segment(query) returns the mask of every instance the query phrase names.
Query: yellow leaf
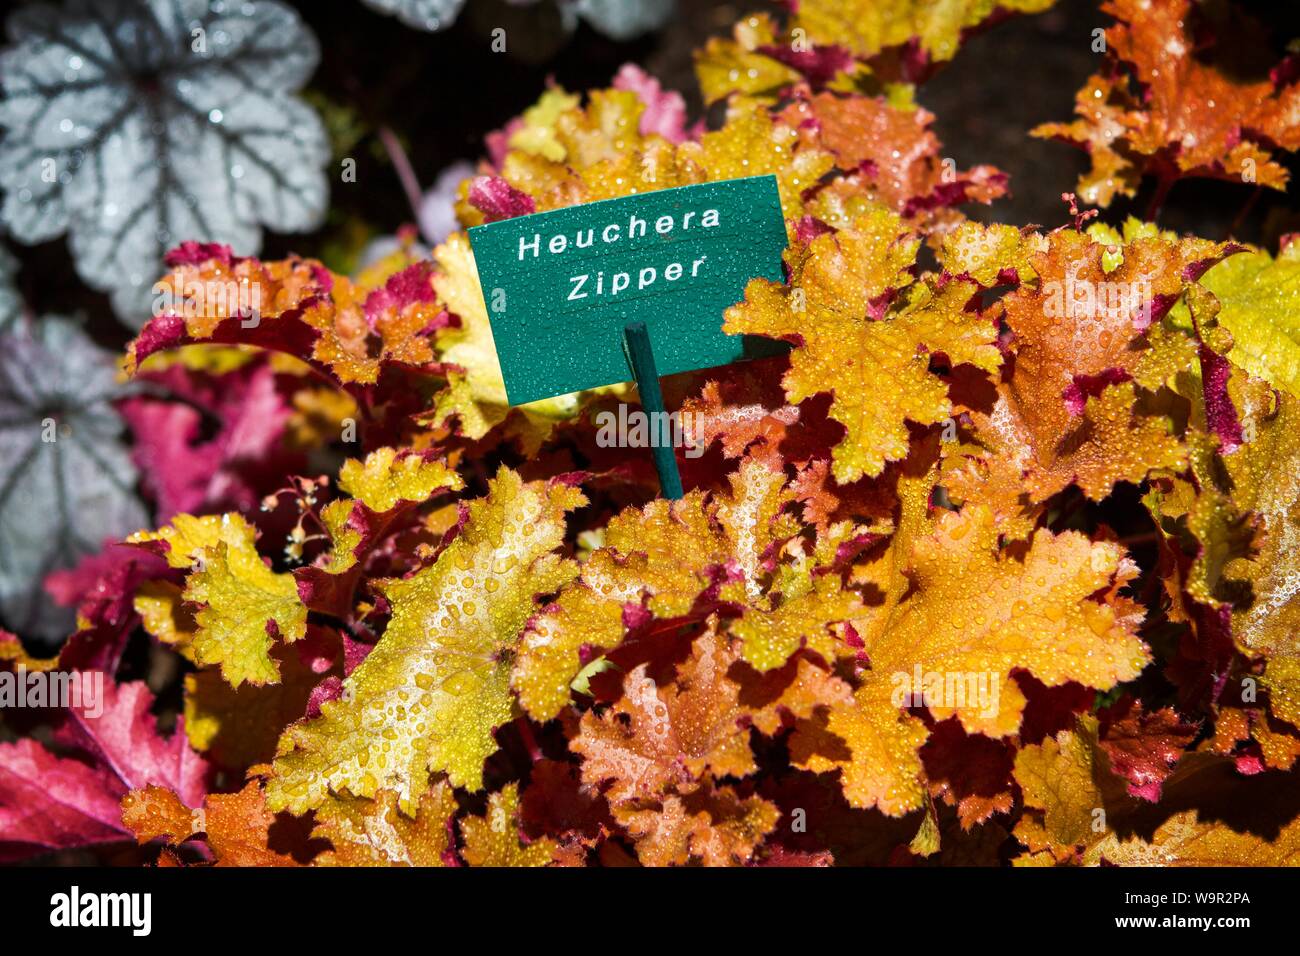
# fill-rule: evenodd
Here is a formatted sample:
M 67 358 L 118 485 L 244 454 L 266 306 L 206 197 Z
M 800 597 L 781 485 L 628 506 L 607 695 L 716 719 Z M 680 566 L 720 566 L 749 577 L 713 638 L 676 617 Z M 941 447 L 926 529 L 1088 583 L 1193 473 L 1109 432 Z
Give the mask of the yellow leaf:
M 214 548 L 222 541 L 235 544 L 255 536 L 255 529 L 240 515 L 234 512 L 223 515 L 206 515 L 197 517 L 183 513 L 173 516 L 171 524 L 154 531 L 135 532 L 126 539 L 127 543 L 142 544 L 159 541 L 165 545 L 163 553 L 170 567 L 187 570 L 192 567 L 197 556 L 205 550 Z
M 1234 344 L 1229 357 L 1252 375 L 1266 380 L 1275 387 L 1286 390 L 1294 398 L 1300 399 L 1300 323 L 1295 319 L 1300 310 L 1300 242 L 1287 244 L 1275 260 L 1262 250 L 1233 255 L 1211 269 L 1199 281 L 1219 299 L 1221 307 L 1217 320 L 1232 334 Z
M 657 617 L 666 619 L 689 614 L 700 595 L 722 578 L 719 597 L 739 603 L 753 622 L 736 633 L 747 636 L 745 658 L 758 666 L 777 667 L 806 639 L 827 657 L 833 657 L 828 626 L 848 617 L 858 606 L 855 598 L 839 592 L 839 578 L 830 574 L 814 587 L 808 569 L 798 583 L 773 584 L 765 567 L 772 545 L 796 533 L 798 525 L 783 510 L 794 498 L 782 475 L 749 458 L 731 478 L 731 493 L 710 498 L 696 490 L 677 503 L 659 499 L 640 509 L 629 509 L 608 522 L 603 544 L 584 565 L 580 579 L 528 627 L 512 682 L 526 711 L 539 721 L 554 718 L 569 700 L 570 684 L 581 670 L 580 647 L 612 648 L 624 637 L 623 608 L 644 606 Z
M 1094 778 L 1096 773 L 1096 720 L 1082 717 L 1077 731 L 1064 731 L 1038 745 L 1022 748 L 1015 758 L 1014 775 L 1023 793 L 1025 806 L 1042 812 L 1041 830 L 1035 823 L 1016 833 L 1032 852 L 1049 848 L 1058 860 L 1070 857 L 1077 847 L 1090 845 L 1106 832 L 1103 796 Z
M 460 400 L 447 409 L 438 409 L 444 418 L 454 410 L 462 415 L 462 431 L 471 439 L 481 438 L 494 425 L 503 420 L 508 410 L 508 403 L 472 252 L 467 237 L 462 233 L 455 233 L 433 253 L 439 269 L 433 281 L 439 301 L 460 320 L 460 328 L 443 330 L 438 342 L 440 359 L 465 369 Z
M 1186 810 L 1172 816 L 1156 830 L 1150 842 L 1137 837 L 1124 840 L 1113 834 L 1092 847 L 1084 859 L 1091 865 L 1107 864 L 1122 866 L 1278 867 L 1300 865 L 1300 818 L 1289 821 L 1272 841 L 1247 832 L 1237 832 L 1224 823 L 1199 820 L 1197 810 Z
M 937 721 L 955 715 L 967 732 L 1002 737 L 1017 733 L 1025 700 L 1010 672 L 1023 668 L 1051 687 L 1072 681 L 1104 690 L 1137 676 L 1150 657 L 1136 633 L 1133 610 L 1113 593 L 1137 573 L 1117 544 L 1091 541 L 1075 532 L 1036 531 L 1023 561 L 999 554 L 993 517 L 987 507 L 969 504 L 962 513 L 941 512 L 930 534 L 917 538 L 906 566 L 911 593 L 892 609 L 883 625 L 864 638 L 870 666 L 851 706 L 831 706 L 823 733 L 810 729 L 792 744 L 792 760 L 815 771 L 842 769 L 844 793 L 854 807 L 876 806 L 894 816 L 920 808 L 925 795 L 917 749 L 929 736 L 925 724 L 902 708 L 924 704 Z
M 1300 729 L 1300 656 L 1278 656 L 1269 660 L 1265 672 L 1261 678 L 1261 682 L 1269 692 L 1269 709 L 1274 715 Z
M 744 302 L 727 310 L 725 330 L 781 338 L 797 343 L 783 383 L 788 401 L 796 404 L 818 393 L 831 392 L 830 416 L 845 426 L 848 434 L 834 450 L 833 471 L 840 484 L 882 472 L 887 462 L 905 457 L 910 446 L 906 421 L 929 425 L 945 419 L 952 410 L 945 383 L 928 371 L 929 351 L 948 351 L 954 363 L 966 361 L 990 371 L 999 365 L 995 324 L 964 308 L 976 291 L 975 285 L 958 280 L 939 290 L 919 286 L 897 314 L 883 315 L 888 296 L 909 285 L 918 241 L 904 232 L 900 217 L 878 205 L 844 231 L 820 235 L 791 258 L 791 282 L 786 286 L 759 279 L 750 282 Z
M 1146 500 L 1167 534 L 1178 536 L 1180 519 L 1195 540 L 1196 556 L 1183 578 L 1182 586 L 1193 600 L 1217 608 L 1231 601 L 1224 584 L 1224 571 L 1231 560 L 1251 557 L 1255 548 L 1258 524 L 1250 512 L 1238 508 L 1232 499 L 1231 490 L 1222 486 L 1223 465 L 1217 457 L 1218 439 L 1190 430 L 1186 440 L 1189 456 L 1191 481 L 1179 476 L 1170 480 L 1168 492 L 1153 487 Z
M 1033 13 L 1048 9 L 1056 0 L 950 0 L 940 3 L 929 0 L 801 0 L 796 9 L 793 24 L 806 30 L 808 37 L 817 42 L 848 46 L 857 56 L 870 57 L 888 48 L 901 46 L 916 38 L 922 50 L 935 60 L 951 60 L 959 48 L 963 31 L 976 26 L 992 15 L 998 7 L 1011 11 Z
M 344 682 L 344 698 L 323 704 L 321 717 L 289 727 L 282 738 L 267 792 L 271 806 L 300 814 L 322 803 L 330 791 L 372 798 L 381 788 L 396 791 L 402 809 L 410 814 L 428 785 L 428 773 L 446 771 L 453 785 L 481 789 L 483 761 L 497 749 L 491 732 L 511 717 L 509 678 L 512 654 L 525 624 L 536 609 L 535 596 L 555 591 L 573 577 L 577 567 L 554 552 L 564 540 L 564 513 L 586 502 L 580 491 L 562 484 L 526 483 L 504 467 L 490 484 L 488 496 L 471 503 L 465 527 L 433 564 L 402 580 L 389 580 L 379 585 L 393 608 L 388 626 L 375 648 Z
M 557 162 L 563 161 L 567 155 L 556 134 L 556 124 L 559 117 L 578 106 L 581 97 L 566 92 L 561 87 L 552 87 L 544 92 L 536 104 L 524 112 L 522 125 L 512 134 L 509 143 L 511 148 L 538 155 Z
M 1241 512 L 1249 511 L 1259 526 L 1258 553 L 1241 554 L 1239 548 L 1229 554 L 1222 573 L 1228 593 L 1236 596 L 1232 616 L 1233 637 L 1243 653 L 1268 659 L 1262 682 L 1269 688 L 1272 713 L 1295 726 L 1300 726 L 1300 574 L 1296 569 L 1300 554 L 1300 401 L 1286 391 L 1274 391 L 1261 381 L 1234 376 L 1231 383 L 1234 401 L 1241 414 L 1244 443 L 1235 451 L 1221 456 L 1231 484 L 1232 504 Z
M 316 812 L 313 837 L 327 839 L 333 844 L 333 850 L 320 855 L 314 862 L 323 866 L 444 866 L 443 855 L 452 848 L 448 822 L 458 808 L 453 789 L 443 780 L 422 794 L 415 818 L 408 817 L 399 810 L 396 794 L 387 790 L 380 791 L 374 799 L 332 795 Z
M 1000 274 L 1007 270 L 1014 270 L 1021 282 L 1033 281 L 1036 277 L 1030 256 L 1045 250 L 1047 241 L 1041 234 L 1033 232 L 1026 234 L 1015 227 L 1003 224 L 985 225 L 973 222 L 965 222 L 943 237 L 939 261 L 944 270 L 953 275 L 969 277 L 985 288 L 990 288 L 998 284 Z
M 361 544 L 363 536 L 349 524 L 355 503 L 352 499 L 337 499 L 330 502 L 321 509 L 320 516 L 321 521 L 331 542 L 331 547 L 327 557 L 319 566 L 324 571 L 331 574 L 341 574 L 353 568 L 357 561 L 356 549 Z
M 1250 581 L 1253 598 L 1238 605 L 1233 614 L 1233 632 L 1241 649 L 1255 655 L 1300 657 L 1300 574 L 1295 570 L 1300 550 L 1300 400 L 1252 381 L 1243 384 L 1234 396 L 1243 420 L 1244 443 L 1235 452 L 1222 456 L 1233 486 L 1233 501 L 1239 508 L 1253 511 L 1262 524 L 1262 540 L 1257 556 L 1236 558 L 1226 564 L 1223 575 L 1232 580 Z
M 269 654 L 273 641 L 268 629 L 273 623 L 277 634 L 286 641 L 295 641 L 305 633 L 306 610 L 297 597 L 297 588 L 291 575 L 274 573 L 264 564 L 255 547 L 256 530 L 238 513 L 200 516 L 177 514 L 170 524 L 152 532 L 140 531 L 126 539 L 130 543 L 162 542 L 165 559 L 174 568 L 194 569 L 188 577 L 182 600 L 205 605 L 195 614 L 195 631 L 187 642 L 200 664 L 220 664 L 224 678 L 236 687 L 247 680 L 257 684 L 276 683 L 280 672 Z M 176 630 L 178 619 L 175 597 L 156 587 L 145 588 L 136 601 L 150 631 L 163 639 L 181 640 L 186 636 Z
M 908 846 L 909 851 L 917 856 L 926 857 L 932 856 L 941 849 L 941 832 L 938 822 L 933 802 L 927 793 L 925 801 L 925 812 L 918 830 Z
M 805 644 L 829 662 L 834 660 L 838 647 L 828 631 L 828 622 L 845 621 L 857 616 L 861 610 L 861 603 L 854 593 L 842 590 L 839 575 L 828 574 L 815 577 L 805 593 L 785 595 L 778 605 L 770 610 L 759 607 L 751 609 L 730 626 L 730 631 L 742 640 L 741 657 L 759 671 L 771 670 L 784 664 L 795 651 Z
M 821 177 L 832 169 L 834 161 L 829 153 L 800 143 L 797 129 L 782 123 L 774 123 L 767 111 L 754 103 L 737 104 L 730 110 L 722 129 L 704 134 L 698 143 L 685 143 L 678 150 L 684 161 L 697 163 L 705 172 L 707 180 L 714 181 L 770 174 L 776 175 L 783 212 L 787 220 L 798 219 L 803 213 L 802 194 L 817 184 Z
M 677 146 L 657 134 L 641 135 L 638 126 L 644 108 L 632 92 L 611 89 L 594 91 L 587 106 L 570 108 L 557 117 L 553 135 L 563 157 L 545 158 L 532 153 L 512 151 L 503 163 L 502 176 L 514 187 L 531 196 L 538 211 L 696 183 L 770 174 L 775 174 L 785 217 L 793 221 L 803 214 L 802 194 L 813 187 L 834 165 L 829 153 L 800 140 L 797 129 L 778 121 L 756 103 L 736 103 L 728 113 L 722 128 Z M 443 249 L 436 253 L 444 269 L 449 268 Z
M 145 582 L 138 590 L 133 600 L 134 609 L 140 615 L 143 628 L 152 636 L 161 642 L 175 647 L 181 653 L 192 660 L 193 652 L 191 644 L 196 626 L 193 615 L 185 606 L 181 587 L 169 581 L 159 579 Z
M 183 600 L 203 606 L 195 613 L 196 630 L 191 643 L 198 664 L 220 666 L 223 677 L 235 688 L 247 681 L 258 686 L 279 681 L 279 667 L 270 655 L 275 636 L 292 643 L 305 635 L 307 610 L 300 600 L 293 575 L 271 572 L 255 548 L 255 530 L 235 513 L 220 517 L 217 544 L 201 548 L 196 558 L 197 568 L 188 576 Z
M 460 822 L 464 841 L 463 857 L 471 866 L 492 867 L 539 867 L 549 865 L 557 846 L 553 840 L 542 838 L 525 844 L 519 831 L 518 821 L 519 801 L 517 783 L 509 783 L 499 792 L 490 794 L 486 817 L 467 817 Z
M 779 90 L 798 81 L 800 74 L 774 58 L 758 52 L 758 48 L 778 44 L 776 25 L 768 14 L 754 14 L 734 25 L 732 40 L 712 36 L 695 55 L 695 68 L 701 92 L 707 105 L 735 93 L 754 96 L 766 95 L 774 97 Z
M 423 502 L 440 489 L 461 490 L 465 485 L 457 474 L 440 461 L 428 460 L 417 454 L 399 456 L 394 448 L 381 448 L 368 454 L 363 462 L 356 459 L 348 459 L 340 470 L 338 483 L 341 490 L 360 501 L 374 512 L 385 512 L 391 510 L 401 501 Z

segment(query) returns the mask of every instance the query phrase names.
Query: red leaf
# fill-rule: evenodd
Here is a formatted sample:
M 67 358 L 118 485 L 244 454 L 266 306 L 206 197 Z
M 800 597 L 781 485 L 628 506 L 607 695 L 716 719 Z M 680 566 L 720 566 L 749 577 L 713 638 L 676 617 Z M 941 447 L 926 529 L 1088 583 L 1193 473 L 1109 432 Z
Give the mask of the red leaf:
M 287 451 L 284 439 L 286 425 L 293 410 L 278 389 L 274 372 L 266 362 L 261 360 L 218 376 L 173 365 L 160 372 L 143 372 L 137 379 L 175 395 L 175 401 L 148 395 L 123 400 L 120 410 L 136 436 L 132 457 L 143 476 L 144 486 L 157 502 L 158 520 L 162 524 L 179 511 L 196 514 L 254 509 L 264 494 L 283 483 L 285 475 L 298 472 L 305 464 L 302 455 Z M 210 434 L 209 420 L 216 423 L 215 434 Z
M 68 708 L 53 740 L 68 756 L 58 755 L 29 739 L 0 745 L 0 861 L 14 861 L 44 852 L 132 839 L 130 832 L 121 824 L 119 804 L 123 794 L 153 784 L 176 791 L 188 805 L 200 806 L 208 788 L 208 763 L 191 749 L 180 724 L 168 739 L 159 735 L 150 709 L 154 699 L 143 683 L 113 684 L 110 680 L 102 685 L 102 697 L 85 695 L 78 706 Z M 85 686 L 94 686 L 95 672 L 80 672 Z
M 45 852 L 82 847 L 130 839 L 120 823 L 119 796 L 114 794 L 112 779 L 105 768 L 88 766 L 79 761 L 56 756 L 33 740 L 25 739 L 11 744 L 0 744 L 0 862 L 11 863 Z
M 1154 803 L 1159 800 L 1162 785 L 1196 735 L 1197 727 L 1184 722 L 1171 707 L 1152 712 L 1144 712 L 1140 703 L 1131 698 L 1126 698 L 1108 711 L 1103 711 L 1100 747 L 1108 754 L 1113 772 L 1128 780 L 1128 793 Z

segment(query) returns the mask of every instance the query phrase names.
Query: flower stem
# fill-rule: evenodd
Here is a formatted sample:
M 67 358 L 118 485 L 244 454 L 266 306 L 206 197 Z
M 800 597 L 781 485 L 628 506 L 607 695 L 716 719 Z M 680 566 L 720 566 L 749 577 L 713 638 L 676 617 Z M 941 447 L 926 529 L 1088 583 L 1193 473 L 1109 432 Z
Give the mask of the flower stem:
M 398 176 L 411 208 L 414 218 L 418 222 L 422 193 L 419 183 L 408 157 L 397 136 L 391 128 L 386 125 L 378 129 L 378 135 Z

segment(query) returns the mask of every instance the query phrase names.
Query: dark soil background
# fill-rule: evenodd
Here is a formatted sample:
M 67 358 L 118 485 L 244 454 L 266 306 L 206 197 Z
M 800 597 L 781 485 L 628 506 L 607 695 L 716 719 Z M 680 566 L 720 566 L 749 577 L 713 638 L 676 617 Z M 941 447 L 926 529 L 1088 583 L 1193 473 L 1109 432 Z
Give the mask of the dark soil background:
M 420 32 L 351 0 L 292 0 L 321 43 L 321 62 L 306 94 L 326 120 L 335 143 L 330 212 L 324 227 L 309 235 L 265 235 L 263 254 L 275 258 L 293 250 L 347 270 L 368 238 L 389 234 L 414 217 L 383 140 L 386 129 L 401 143 L 421 186 L 427 190 L 447 164 L 481 156 L 484 136 L 533 103 L 550 79 L 573 91 L 607 85 L 621 63 L 634 61 L 686 96 L 694 116 L 700 111 L 691 55 L 711 35 L 726 35 L 738 17 L 755 10 L 778 11 L 777 3 L 679 0 L 677 14 L 661 32 L 621 44 L 584 27 L 566 36 L 551 3 L 519 8 L 500 0 L 472 0 L 454 27 L 437 35 Z M 990 162 L 1009 173 L 1012 195 L 990 207 L 968 206 L 968 213 L 982 220 L 1054 226 L 1068 218 L 1061 194 L 1072 189 L 1086 162 L 1084 153 L 1062 144 L 1032 139 L 1026 133 L 1038 123 L 1071 118 L 1075 93 L 1102 60 L 1092 49 L 1092 30 L 1111 23 L 1096 0 L 1061 0 L 1053 10 L 1033 17 L 1013 17 L 972 37 L 957 57 L 918 91 L 918 101 L 937 116 L 935 131 L 959 167 Z M 33 248 L 11 245 L 24 262 L 19 281 L 35 311 L 85 314 L 93 333 L 108 347 L 121 347 L 130 334 L 113 319 L 106 297 L 85 288 L 73 270 L 64 238 Z M 1223 239 L 1255 190 L 1243 185 L 1192 180 L 1176 184 L 1159 219 L 1163 226 Z M 1286 195 L 1262 189 L 1236 233 L 1238 238 L 1272 245 L 1280 234 L 1300 227 L 1300 218 Z M 1287 39 L 1300 35 L 1300 4 L 1282 0 L 1258 0 L 1240 5 L 1270 24 L 1274 51 L 1246 67 L 1263 73 L 1284 54 Z M 1134 202 L 1118 202 L 1102 216 L 1113 223 L 1147 208 L 1149 184 Z M 343 184 L 336 173 L 343 155 L 357 160 L 357 182 Z M 509 51 L 491 52 L 491 30 L 506 27 Z

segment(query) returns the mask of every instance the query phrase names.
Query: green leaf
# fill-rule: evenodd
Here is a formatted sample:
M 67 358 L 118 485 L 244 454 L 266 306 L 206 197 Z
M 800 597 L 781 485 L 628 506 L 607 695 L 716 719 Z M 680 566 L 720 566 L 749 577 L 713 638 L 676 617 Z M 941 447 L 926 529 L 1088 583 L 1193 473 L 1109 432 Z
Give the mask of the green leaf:
M 1215 266 L 1202 277 L 1201 284 L 1215 294 L 1222 305 L 1217 320 L 1232 334 L 1235 344 L 1229 357 L 1251 374 L 1300 398 L 1300 309 L 1300 243 L 1293 243 L 1280 252 L 1276 261 L 1265 251 L 1253 251 L 1232 256 Z

